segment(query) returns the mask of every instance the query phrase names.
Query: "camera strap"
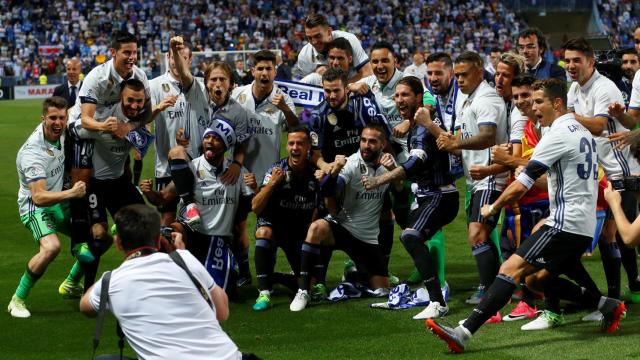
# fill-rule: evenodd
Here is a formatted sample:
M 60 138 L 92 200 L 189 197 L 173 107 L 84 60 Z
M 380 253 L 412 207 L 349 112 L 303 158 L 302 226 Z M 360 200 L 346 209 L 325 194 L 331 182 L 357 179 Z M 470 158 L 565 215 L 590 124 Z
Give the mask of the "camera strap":
M 103 276 L 101 283 L 101 287 L 100 302 L 96 322 L 96 327 L 93 340 L 93 348 L 92 359 L 95 359 L 97 349 L 99 345 L 106 313 L 106 309 L 109 297 L 108 292 L 111 275 L 111 271 L 107 271 Z M 120 354 L 120 359 L 123 359 L 124 345 L 124 334 L 118 322 L 116 320 L 116 332 L 119 338 L 118 343 Z
M 213 304 L 208 292 L 200 283 L 194 276 L 187 266 L 183 259 L 177 251 L 174 251 L 168 254 L 174 262 L 185 271 L 191 280 L 199 291 L 202 296 L 211 308 L 213 309 Z

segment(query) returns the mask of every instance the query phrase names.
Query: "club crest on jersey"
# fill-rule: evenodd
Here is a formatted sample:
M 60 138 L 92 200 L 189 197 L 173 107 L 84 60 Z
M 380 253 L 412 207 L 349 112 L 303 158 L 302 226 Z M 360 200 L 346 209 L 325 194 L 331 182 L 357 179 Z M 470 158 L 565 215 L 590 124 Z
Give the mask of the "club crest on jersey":
M 315 191 L 316 189 L 315 182 L 311 180 L 310 182 L 309 180 L 308 186 L 308 190 L 311 191 Z
M 240 94 L 238 98 L 238 102 L 242 104 L 244 104 L 246 100 L 246 94 Z
M 327 118 L 328 122 L 333 126 L 337 125 L 337 120 L 338 122 L 337 116 L 334 114 L 332 113 L 327 116 Z
M 315 132 L 310 132 L 311 142 L 312 146 L 318 146 L 319 142 L 318 134 Z
M 364 163 L 360 163 L 359 167 L 361 175 L 367 175 L 368 171 L 368 167 Z
M 266 111 L 266 113 L 270 115 L 274 113 L 275 111 L 275 110 L 272 106 L 268 106 L 265 111 Z
M 54 152 L 50 149 L 47 149 L 46 152 L 49 156 L 54 156 Z
M 165 83 L 163 83 L 162 86 L 162 90 L 167 93 L 170 91 L 170 87 L 169 84 Z
M 205 171 L 202 169 L 200 169 L 197 171 L 197 175 L 200 180 L 203 180 L 205 177 Z

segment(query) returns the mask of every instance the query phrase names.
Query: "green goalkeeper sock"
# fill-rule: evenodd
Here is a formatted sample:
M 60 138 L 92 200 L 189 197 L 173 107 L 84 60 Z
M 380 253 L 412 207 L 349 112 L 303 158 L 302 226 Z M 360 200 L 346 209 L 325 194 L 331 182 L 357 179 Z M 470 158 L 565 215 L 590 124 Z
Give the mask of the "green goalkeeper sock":
M 81 266 L 78 260 L 76 260 L 73 265 L 69 273 L 66 278 L 66 282 L 67 281 L 74 283 L 78 283 L 82 278 L 84 274 L 84 271 Z
M 43 274 L 35 274 L 27 267 L 21 278 L 18 286 L 15 293 L 16 297 L 20 299 L 25 300 L 29 294 L 29 293 L 34 286 L 37 281 Z
M 502 227 L 503 220 L 504 216 L 504 211 L 502 211 L 499 218 L 498 224 L 494 228 L 490 234 L 490 238 L 498 252 L 498 258 L 501 264 L 503 262 L 502 255 L 501 256 L 500 236 L 500 232 L 498 229 Z
M 443 230 L 440 230 L 432 236 L 430 240 L 427 243 L 431 259 L 437 266 L 437 272 L 439 280 L 441 287 L 444 287 L 445 283 L 445 251 L 444 242 L 445 238 Z

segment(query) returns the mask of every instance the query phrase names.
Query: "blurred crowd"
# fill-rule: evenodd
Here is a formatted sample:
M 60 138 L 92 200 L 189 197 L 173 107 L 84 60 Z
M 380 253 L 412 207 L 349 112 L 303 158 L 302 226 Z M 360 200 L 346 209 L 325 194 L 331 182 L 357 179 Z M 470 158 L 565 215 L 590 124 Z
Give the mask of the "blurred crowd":
M 411 55 L 417 51 L 429 53 L 443 51 L 455 55 L 464 50 L 473 50 L 486 55 L 495 47 L 508 52 L 513 46 L 513 36 L 524 28 L 523 20 L 499 1 L 491 0 L 452 1 L 432 0 L 418 0 L 405 7 L 399 0 L 379 0 L 368 2 L 341 0 L 320 3 L 302 0 L 264 1 L 247 0 L 238 2 L 224 1 L 181 0 L 166 2 L 151 0 L 136 0 L 107 2 L 73 1 L 33 1 L 29 2 L 2 0 L 0 4 L 0 76 L 16 76 L 21 83 L 36 83 L 41 75 L 59 75 L 64 73 L 64 64 L 69 57 L 77 56 L 82 60 L 83 69 L 88 69 L 108 59 L 109 39 L 114 29 L 128 30 L 140 39 L 140 65 L 152 78 L 160 74 L 160 54 L 167 51 L 170 36 L 177 33 L 185 36 L 197 51 L 273 49 L 281 49 L 284 62 L 294 63 L 298 52 L 305 43 L 303 18 L 311 12 L 323 12 L 334 29 L 345 30 L 358 35 L 366 51 L 375 41 L 386 40 L 393 44 L 403 67 L 411 64 Z M 600 0 L 600 9 L 605 26 L 620 45 L 628 45 L 634 40 L 628 36 L 638 19 L 629 15 L 639 11 L 640 3 L 627 0 Z

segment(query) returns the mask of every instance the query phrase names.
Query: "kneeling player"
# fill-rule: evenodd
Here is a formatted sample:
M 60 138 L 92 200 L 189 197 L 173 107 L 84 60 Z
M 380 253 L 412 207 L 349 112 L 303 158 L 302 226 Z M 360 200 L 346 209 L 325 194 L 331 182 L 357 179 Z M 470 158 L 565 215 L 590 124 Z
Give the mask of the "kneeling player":
M 56 231 L 69 232 L 69 214 L 66 200 L 83 197 L 85 193 L 85 183 L 79 180 L 71 189 L 63 190 L 64 151 L 64 133 L 66 122 L 66 101 L 60 97 L 53 97 L 45 100 L 43 106 L 43 114 L 41 122 L 18 152 L 16 161 L 20 185 L 18 197 L 19 211 L 22 222 L 32 234 L 33 238 L 39 245 L 39 252 L 30 260 L 17 288 L 8 306 L 8 310 L 12 317 L 27 318 L 31 315 L 25 304 L 25 300 L 38 279 L 43 275 L 47 267 L 56 257 L 60 251 L 60 243 Z M 60 292 L 67 295 L 81 296 L 83 287 L 78 283 L 83 273 L 78 262 L 76 262 L 67 278 L 60 287 Z
M 274 269 L 277 247 L 282 248 L 296 277 L 300 274 L 300 249 L 305 238 L 318 204 L 318 193 L 319 185 L 314 176 L 314 169 L 309 160 L 309 154 L 311 146 L 308 130 L 302 127 L 296 127 L 289 131 L 287 142 L 288 157 L 280 160 L 271 166 L 266 173 L 260 190 L 252 200 L 252 209 L 257 215 L 255 256 L 255 262 L 258 285 L 260 294 L 253 307 L 254 311 L 262 311 L 271 306 L 272 277 Z
M 187 167 L 195 176 L 195 182 L 193 186 L 193 198 L 200 211 L 200 224 L 198 228 L 189 226 L 184 214 L 186 207 L 183 202 L 180 220 L 170 226 L 183 233 L 186 249 L 190 251 L 197 259 L 203 263 L 218 285 L 226 289 L 229 284 L 235 284 L 233 271 L 233 259 L 229 250 L 229 245 L 233 235 L 233 219 L 242 197 L 253 195 L 245 182 L 239 181 L 234 184 L 225 185 L 220 179 L 232 162 L 224 158 L 225 152 L 235 144 L 236 135 L 231 125 L 221 119 L 215 119 L 211 128 L 205 130 L 202 140 L 203 154 L 190 162 Z M 152 191 L 150 181 L 143 182 L 141 189 L 149 201 L 156 206 L 170 201 L 177 196 L 175 172 L 172 172 L 173 181 L 161 192 Z M 245 173 L 244 168 L 239 176 L 244 177 Z M 175 245 L 180 248 L 180 244 Z
M 329 247 L 345 251 L 356 264 L 359 273 L 367 279 L 369 287 L 373 289 L 384 289 L 389 287 L 388 271 L 378 241 L 380 215 L 388 185 L 383 185 L 374 190 L 368 191 L 363 187 L 362 176 L 379 176 L 396 167 L 390 154 L 382 154 L 382 150 L 386 145 L 385 130 L 379 124 L 370 124 L 365 126 L 360 137 L 360 150 L 347 158 L 342 155 L 336 155 L 331 171 L 322 181 L 322 192 L 326 198 L 326 204 L 331 216 L 312 222 L 302 248 L 300 278 L 300 287 L 290 306 L 290 311 L 300 311 L 305 308 L 310 298 L 308 293 L 311 275 L 316 278 L 317 283 L 324 283 L 324 266 L 320 254 L 323 247 Z
M 401 236 L 401 241 L 412 258 L 422 278 L 431 300 L 429 306 L 413 318 L 415 319 L 437 318 L 446 315 L 449 309 L 441 290 L 441 285 L 437 273 L 437 268 L 429 249 L 424 243 L 443 227 L 455 219 L 458 211 L 458 193 L 454 183 L 455 179 L 449 171 L 449 154 L 437 148 L 436 137 L 446 130 L 441 120 L 431 121 L 427 108 L 421 108 L 424 90 L 418 77 L 409 76 L 398 81 L 395 93 L 395 103 L 403 119 L 410 120 L 411 126 L 408 141 L 410 158 L 401 166 L 379 177 L 367 178 L 363 180 L 366 190 L 373 189 L 383 184 L 408 178 L 415 183 L 415 193 L 418 207 L 412 211 L 408 223 Z M 416 124 L 414 118 L 423 118 L 421 122 L 428 124 L 426 128 Z

